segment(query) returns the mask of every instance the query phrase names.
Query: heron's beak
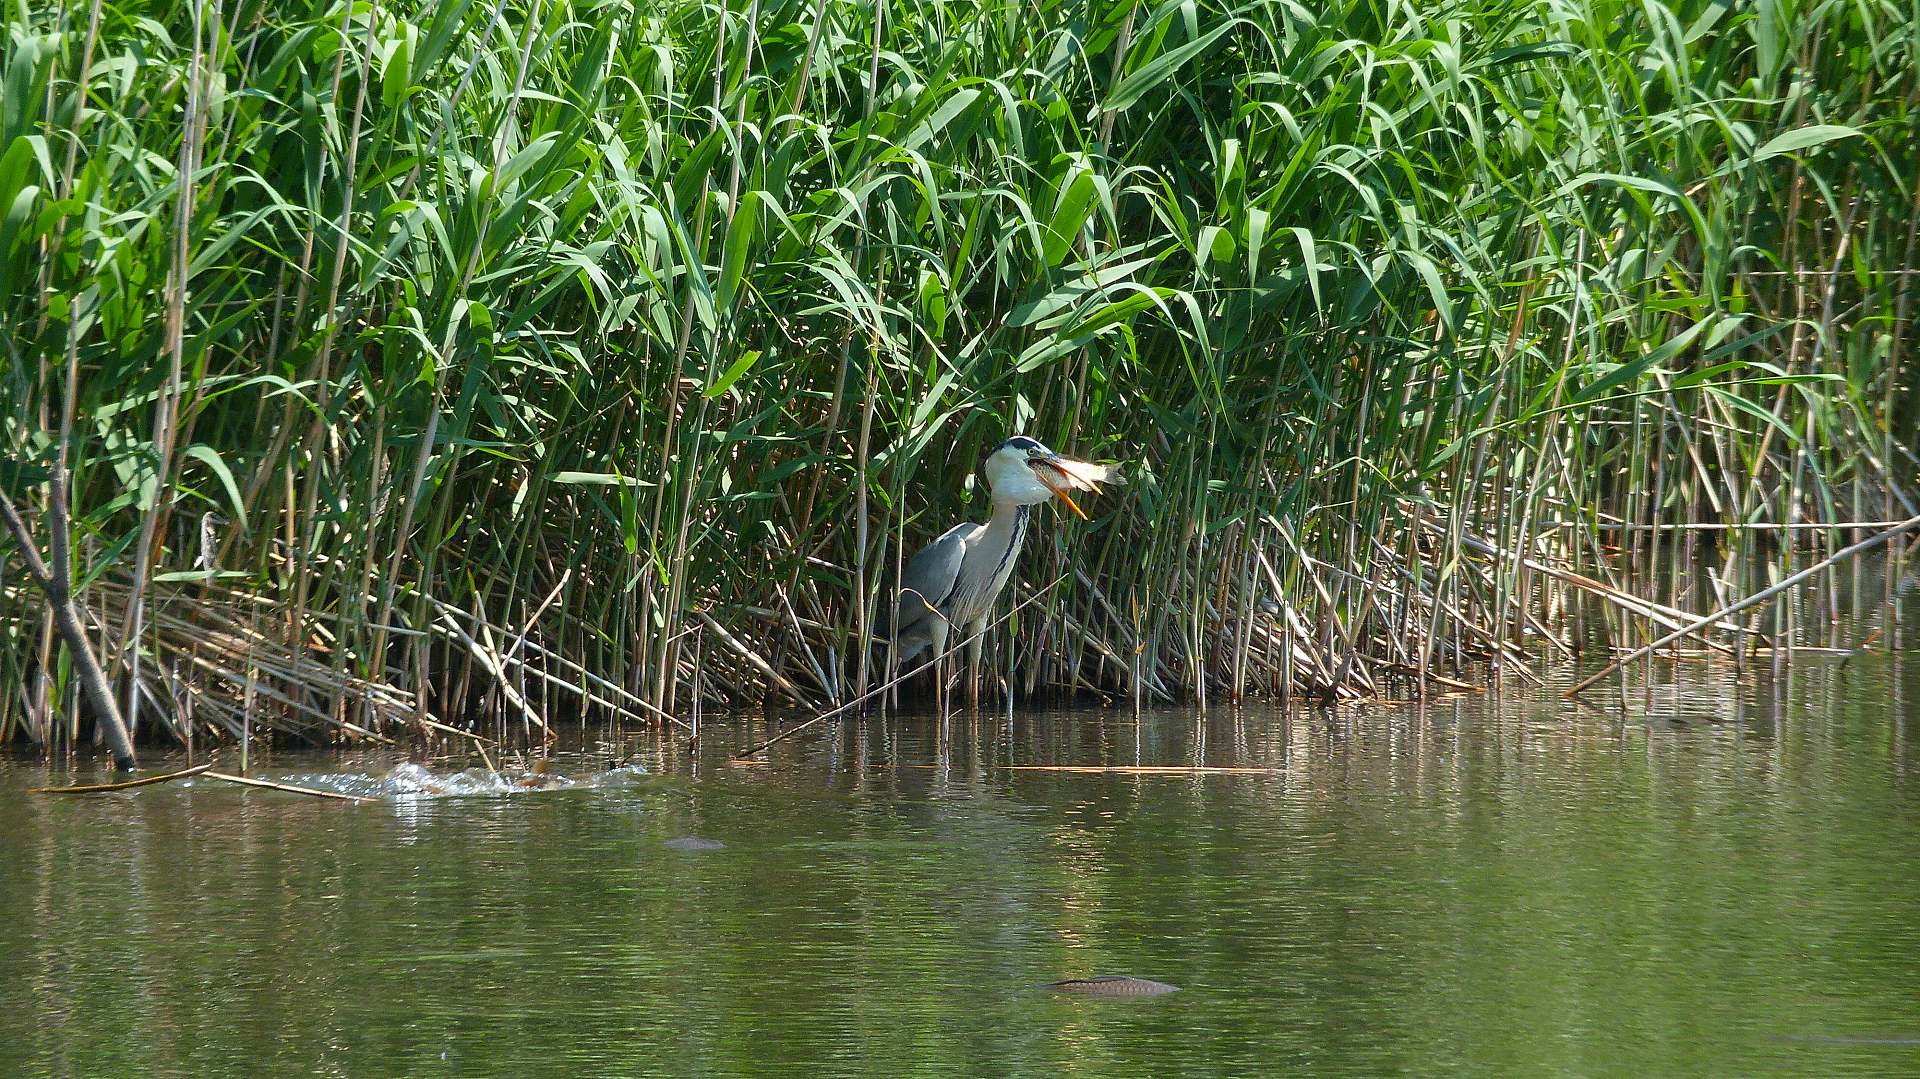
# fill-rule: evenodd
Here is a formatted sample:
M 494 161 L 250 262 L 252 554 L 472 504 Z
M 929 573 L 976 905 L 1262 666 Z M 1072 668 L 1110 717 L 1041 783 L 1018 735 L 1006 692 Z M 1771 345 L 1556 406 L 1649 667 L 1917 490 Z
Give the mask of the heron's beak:
M 1044 484 L 1079 517 L 1084 521 L 1090 521 L 1089 517 L 1078 505 L 1071 496 L 1067 488 L 1058 484 L 1055 480 L 1049 478 L 1047 470 L 1039 469 L 1037 473 Z

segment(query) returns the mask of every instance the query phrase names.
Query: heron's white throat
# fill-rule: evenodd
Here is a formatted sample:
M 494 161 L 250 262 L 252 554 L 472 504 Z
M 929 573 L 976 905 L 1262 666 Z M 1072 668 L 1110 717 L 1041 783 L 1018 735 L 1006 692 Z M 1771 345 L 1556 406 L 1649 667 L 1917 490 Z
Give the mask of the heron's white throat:
M 1054 496 L 1054 492 L 1035 475 L 1026 450 L 1010 446 L 989 455 L 985 468 L 986 477 L 994 501 L 1025 505 L 1035 505 L 1046 502 Z

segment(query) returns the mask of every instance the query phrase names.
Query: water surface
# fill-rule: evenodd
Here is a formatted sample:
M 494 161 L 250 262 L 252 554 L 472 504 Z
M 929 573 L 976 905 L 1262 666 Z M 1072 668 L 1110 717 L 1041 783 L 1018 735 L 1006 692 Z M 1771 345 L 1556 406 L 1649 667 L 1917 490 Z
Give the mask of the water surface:
M 611 742 L 591 729 L 554 763 L 571 788 L 505 794 L 459 779 L 438 796 L 394 755 L 282 754 L 255 762 L 255 773 L 381 794 L 360 807 L 197 781 L 86 799 L 26 796 L 26 786 L 90 779 L 88 770 L 0 760 L 0 1075 L 847 1075 L 1916 1074 L 1920 1063 L 1920 657 L 1803 658 L 1785 673 L 1660 664 L 1652 685 L 1582 707 L 1510 682 L 1500 694 L 1337 710 L 1079 711 L 847 722 L 778 748 L 764 765 L 727 763 L 764 728 L 713 723 L 699 758 L 649 734 Z M 1163 997 L 1104 1001 L 1046 992 L 1041 982 L 1122 973 L 1181 986 Z M 1241 774 L 1086 774 L 1031 765 L 1141 765 L 1259 769 Z M 442 778 L 477 761 L 430 762 Z

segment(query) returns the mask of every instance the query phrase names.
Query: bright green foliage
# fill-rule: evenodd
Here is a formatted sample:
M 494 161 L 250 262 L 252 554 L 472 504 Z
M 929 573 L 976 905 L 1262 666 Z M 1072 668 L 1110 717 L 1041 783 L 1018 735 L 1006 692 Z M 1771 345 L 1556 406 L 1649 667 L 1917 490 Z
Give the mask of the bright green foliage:
M 1016 429 L 1078 454 L 1126 460 L 1135 485 L 1096 503 L 1108 515 L 1028 554 L 1028 582 L 1085 567 L 1018 620 L 1023 683 L 1167 690 L 1277 682 L 1374 689 L 1389 670 L 1426 670 L 1519 634 L 1542 597 L 1518 562 L 1475 563 L 1464 538 L 1589 562 L 1609 520 L 1842 521 L 1899 513 L 1914 470 L 1913 302 L 1920 142 L 1919 26 L 1912 5 L 1474 0 L 1443 4 L 937 3 L 499 0 L 107 2 L 97 14 L 74 2 L 12 8 L 0 100 L 0 399 L 10 454 L 51 463 L 70 348 L 80 371 L 72 450 L 85 579 L 125 580 L 152 525 L 152 575 L 205 574 L 273 602 L 263 620 L 343 673 L 410 687 L 425 669 L 437 714 L 457 714 L 486 681 L 459 640 L 418 636 L 442 602 L 518 631 L 569 573 L 529 638 L 662 706 L 690 686 L 698 639 L 715 694 L 753 695 L 770 666 L 820 700 L 876 680 L 857 645 L 901 553 L 981 505 L 971 474 L 987 447 Z M 10 672 L 37 652 L 37 609 L 16 593 L 10 612 Z

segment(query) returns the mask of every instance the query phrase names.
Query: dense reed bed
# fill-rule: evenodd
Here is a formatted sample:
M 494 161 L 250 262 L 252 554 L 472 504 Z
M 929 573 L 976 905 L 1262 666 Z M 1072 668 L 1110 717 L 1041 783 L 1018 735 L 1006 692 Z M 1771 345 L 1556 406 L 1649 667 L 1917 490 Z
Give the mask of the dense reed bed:
M 1092 692 L 1142 700 L 1255 692 L 1357 695 L 1444 685 L 1547 649 L 1638 645 L 1678 623 L 1669 601 L 1729 599 L 1915 508 L 1913 313 L 1920 217 L 1920 21 L 1911 5 L 1503 0 L 1221 4 L 1187 2 L 367 0 L 69 0 L 10 8 L 0 126 L 0 305 L 7 488 L 43 544 L 60 524 L 48 478 L 71 473 L 72 578 L 135 727 L 381 738 L 483 715 L 495 735 L 578 714 L 687 718 L 698 701 L 844 702 L 886 677 L 864 640 L 905 551 L 982 505 L 977 463 L 1010 430 L 1124 466 L 1133 483 L 1086 524 L 1051 519 L 1027 552 L 1021 597 L 1061 577 L 988 643 L 989 693 Z M 0 592 L 0 740 L 80 729 L 67 659 L 35 590 Z M 1711 566 L 1674 593 L 1635 573 L 1684 546 Z M 1733 627 L 1793 636 L 1782 615 Z

